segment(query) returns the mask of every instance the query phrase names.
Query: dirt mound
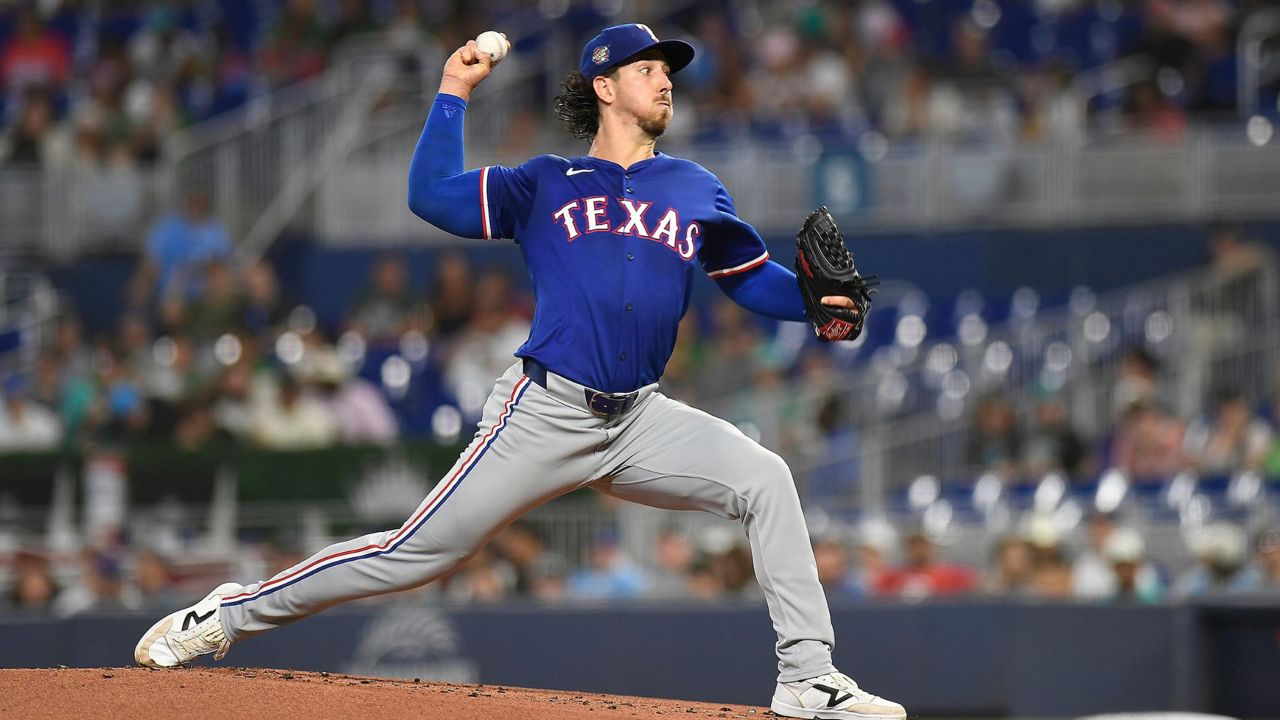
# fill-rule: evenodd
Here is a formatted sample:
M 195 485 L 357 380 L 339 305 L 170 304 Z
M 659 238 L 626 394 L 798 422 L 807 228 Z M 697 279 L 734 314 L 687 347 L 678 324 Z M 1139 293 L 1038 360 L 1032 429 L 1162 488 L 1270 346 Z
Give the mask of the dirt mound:
M 243 668 L 196 668 L 162 671 L 137 668 L 59 669 L 0 670 L 0 718 L 175 720 L 266 718 L 273 720 L 332 718 L 440 720 L 506 720 L 607 720 L 611 718 L 774 718 L 766 709 L 668 700 L 501 687 L 386 680 L 331 674 Z

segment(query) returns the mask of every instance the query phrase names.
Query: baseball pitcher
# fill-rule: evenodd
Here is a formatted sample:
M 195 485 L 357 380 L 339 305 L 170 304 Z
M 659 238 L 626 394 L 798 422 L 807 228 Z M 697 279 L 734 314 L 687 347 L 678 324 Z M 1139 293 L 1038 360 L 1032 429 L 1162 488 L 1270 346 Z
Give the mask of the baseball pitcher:
M 409 170 L 408 206 L 420 217 L 445 231 L 464 237 L 515 240 L 529 268 L 537 301 L 530 337 L 516 352 L 517 360 L 496 382 L 473 441 L 403 526 L 330 546 L 274 577 L 245 586 L 224 583 L 198 604 L 161 619 L 138 643 L 135 656 L 142 665 L 171 668 L 210 652 L 220 659 L 235 642 L 350 600 L 417 587 L 449 574 L 507 524 L 542 503 L 583 487 L 659 508 L 705 511 L 740 522 L 749 540 L 756 573 L 776 632 L 779 673 L 771 707 L 776 714 L 804 718 L 906 718 L 903 707 L 867 692 L 832 665 L 833 629 L 793 479 L 782 459 L 721 420 L 662 395 L 657 385 L 673 349 L 698 265 L 739 305 L 768 317 L 810 323 L 823 341 L 857 337 L 871 297 L 826 209 L 811 214 L 798 234 L 797 274 L 772 260 L 757 230 L 738 217 L 732 198 L 716 176 L 698 165 L 654 150 L 675 111 L 671 76 L 689 64 L 695 52 L 685 41 L 659 40 L 645 24 L 609 26 L 584 46 L 579 67 L 565 81 L 555 109 L 572 134 L 591 143 L 585 157 L 542 155 L 515 167 L 492 166 L 465 170 L 462 129 L 470 95 L 492 70 L 493 57 L 470 42 L 450 56 Z

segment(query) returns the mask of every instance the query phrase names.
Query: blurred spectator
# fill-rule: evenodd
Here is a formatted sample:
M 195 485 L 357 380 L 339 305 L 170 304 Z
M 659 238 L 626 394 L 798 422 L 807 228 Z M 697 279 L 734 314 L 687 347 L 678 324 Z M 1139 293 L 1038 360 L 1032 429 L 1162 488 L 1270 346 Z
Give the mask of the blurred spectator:
M 905 538 L 903 546 L 905 561 L 903 565 L 886 572 L 878 579 L 875 589 L 876 593 L 911 600 L 918 600 L 930 597 L 967 593 L 977 586 L 977 575 L 971 568 L 945 563 L 937 559 L 937 548 L 931 539 L 923 532 L 913 532 Z
M 535 561 L 530 574 L 530 594 L 536 600 L 544 602 L 557 602 L 562 601 L 568 597 L 568 585 L 567 578 L 569 571 L 568 564 L 564 557 L 557 553 L 544 553 Z
M 331 33 L 318 13 L 315 0 L 287 0 L 282 12 L 277 19 L 261 54 L 261 64 L 271 85 L 279 87 L 316 76 L 325 69 Z
M 371 271 L 370 284 L 354 303 L 346 324 L 349 329 L 358 333 L 372 344 L 386 344 L 394 346 L 407 329 L 407 322 L 414 305 L 414 301 L 408 286 L 408 265 L 403 255 L 387 253 L 376 260 Z
M 266 402 L 277 390 L 269 380 L 257 377 L 250 362 L 242 357 L 239 361 L 223 369 L 216 382 L 216 398 L 213 405 L 214 421 L 219 428 L 242 442 L 252 442 L 257 403 Z
M 13 166 L 47 166 L 62 163 L 69 153 L 65 136 L 54 127 L 54 108 L 46 92 L 32 90 L 26 93 L 17 110 L 17 121 L 0 146 L 7 145 L 7 150 L 0 150 L 0 161 Z
M 764 344 L 759 328 L 740 306 L 727 298 L 716 296 L 711 307 L 711 324 L 707 330 L 710 340 L 707 344 L 706 358 L 697 381 L 698 391 L 704 397 L 733 397 L 751 387 L 752 381 L 759 373 L 761 364 L 764 359 Z
M 1159 582 L 1142 582 L 1142 570 L 1146 564 L 1146 544 L 1141 534 L 1133 528 L 1121 527 L 1110 533 L 1102 547 L 1102 555 L 1110 563 L 1114 576 L 1114 587 L 1110 599 L 1117 602 L 1146 604 L 1158 602 L 1164 592 Z
M 14 581 L 11 593 L 11 604 L 15 609 L 30 611 L 44 611 L 51 607 L 58 593 L 58 588 L 53 578 L 48 559 L 42 555 L 21 551 L 14 559 Z
M 666 527 L 659 532 L 653 554 L 653 567 L 651 571 L 647 594 L 651 597 L 662 599 L 686 598 L 689 594 L 688 579 L 695 561 L 695 551 L 693 545 L 687 536 L 676 528 Z
M 132 589 L 138 596 L 137 604 L 147 607 L 162 608 L 176 606 L 183 598 L 175 590 L 171 569 L 165 559 L 152 549 L 142 549 L 133 555 Z
M 436 267 L 436 275 L 431 287 L 430 307 L 436 336 L 443 339 L 451 338 L 464 329 L 469 321 L 474 305 L 474 284 L 469 263 L 465 254 L 459 251 L 446 251 L 441 254 Z
M 58 617 L 65 618 L 91 610 L 124 607 L 124 578 L 119 559 L 108 552 L 90 549 L 83 552 L 80 559 L 80 574 L 77 583 L 70 586 L 56 597 L 53 610 Z
M 255 407 L 252 425 L 252 436 L 259 446 L 270 449 L 283 450 L 293 450 L 324 447 L 333 444 L 338 438 L 339 428 L 328 407 L 321 401 L 305 392 L 299 382 L 291 376 L 286 376 L 282 381 L 275 396 Z
M 1073 592 L 1076 598 L 1096 600 L 1112 597 L 1116 592 L 1116 576 L 1105 551 L 1107 540 L 1119 529 L 1116 517 L 1107 513 L 1096 513 L 1089 519 L 1087 531 L 1088 545 L 1077 556 L 1073 566 Z M 1137 582 L 1146 595 L 1158 594 L 1160 583 L 1156 569 L 1147 562 L 1139 567 Z
M 860 476 L 860 441 L 854 426 L 843 417 L 844 408 L 839 395 L 833 392 L 822 400 L 814 419 L 813 431 L 807 439 L 811 444 L 806 448 L 809 461 L 808 484 L 805 496 L 809 501 L 829 506 L 841 503 L 852 503 Z
M 688 581 L 686 585 L 688 593 L 694 599 L 707 601 L 720 599 L 724 597 L 727 592 L 724 581 L 712 566 L 709 557 L 699 556 L 690 567 Z
M 1255 543 L 1255 556 L 1253 564 L 1241 573 L 1236 586 L 1240 591 L 1254 593 L 1280 594 L 1280 528 L 1271 527 L 1264 530 L 1258 534 Z
M 1134 347 L 1124 352 L 1112 391 L 1112 398 L 1115 415 L 1119 417 L 1136 403 L 1154 403 L 1158 401 L 1159 361 L 1143 347 Z
M 891 570 L 890 558 L 896 542 L 895 530 L 886 522 L 878 526 L 863 527 L 859 533 L 859 540 L 856 547 L 856 561 L 854 567 L 854 581 L 863 597 L 872 595 L 883 581 L 882 577 Z
M 445 595 L 451 600 L 476 603 L 494 603 L 507 598 L 515 589 L 516 573 L 509 563 L 495 556 L 489 547 L 483 547 L 467 560 L 465 564 L 445 580 Z
M 1256 469 L 1261 466 L 1271 448 L 1274 438 L 1272 430 L 1265 420 L 1253 414 L 1243 394 L 1232 388 L 1219 390 L 1212 419 L 1199 418 L 1187 430 L 1185 444 L 1187 454 L 1192 464 L 1200 473 L 1208 475 L 1229 475 L 1240 470 Z
M 864 592 L 856 577 L 851 571 L 848 549 L 837 537 L 817 538 L 813 546 L 818 572 L 819 580 L 829 600 L 850 599 L 860 599 Z
M 1237 578 L 1247 559 L 1247 538 L 1243 529 L 1228 523 L 1214 523 L 1201 528 L 1187 543 L 1198 563 L 1186 570 L 1176 578 L 1169 590 L 1169 598 L 1176 600 L 1234 590 Z
M 151 420 L 151 414 L 139 381 L 130 368 L 115 357 L 109 348 L 98 347 L 97 378 L 100 391 L 90 415 L 90 420 L 99 439 L 109 442 L 123 443 L 141 436 L 147 431 Z
M 661 380 L 663 392 L 671 397 L 684 400 L 692 397 L 696 391 L 696 381 L 701 372 L 705 352 L 704 341 L 696 312 L 691 311 L 684 316 L 680 322 L 676 343 Z
M 5 380 L 3 390 L 3 402 L 0 406 L 0 451 L 37 451 L 55 449 L 62 440 L 62 427 L 56 412 L 31 400 L 25 377 L 14 375 Z
M 1144 402 L 1135 402 L 1124 412 L 1112 443 L 1109 464 L 1122 470 L 1136 481 L 1157 481 L 1170 478 L 1185 466 L 1186 460 L 1183 451 L 1184 427 L 1180 420 L 1166 414 L 1150 403 Z
M 64 38 L 45 27 L 34 4 L 27 4 L 19 10 L 14 34 L 0 52 L 0 84 L 4 93 L 12 97 L 18 97 L 29 88 L 40 88 L 57 91 L 65 88 L 68 83 L 72 65 L 70 51 Z
M 541 535 L 535 526 L 525 520 L 518 520 L 495 535 L 492 546 L 499 556 L 512 567 L 515 577 L 513 589 L 515 593 L 526 596 L 534 594 L 535 587 L 542 579 L 543 572 L 558 567 L 558 574 L 562 577 L 567 564 L 564 558 L 546 548 Z
M 244 302 L 239 321 L 240 327 L 259 343 L 267 341 L 272 330 L 282 325 L 287 318 L 289 306 L 283 299 L 278 279 L 274 270 L 269 262 L 262 260 L 253 264 L 245 271 L 243 283 Z
M 198 268 L 202 279 L 203 291 L 198 297 L 189 300 L 170 294 L 162 300 L 162 316 L 166 327 L 170 330 L 184 329 L 199 343 L 210 341 L 238 328 L 244 314 L 244 299 L 238 278 L 231 267 L 221 259 L 212 259 Z
M 617 538 L 606 532 L 598 535 L 588 552 L 587 565 L 571 574 L 568 580 L 567 587 L 569 596 L 576 599 L 595 600 L 633 598 L 641 596 L 647 588 L 647 579 L 641 568 L 623 554 L 617 543 Z
M 1032 551 L 1027 541 L 1015 534 L 1000 539 L 993 554 L 993 567 L 984 582 L 982 588 L 987 594 L 1020 596 L 1030 593 L 1035 567 Z
M 173 430 L 172 442 L 180 449 L 193 452 L 206 449 L 213 445 L 220 445 L 229 442 L 232 436 L 219 428 L 211 406 L 202 402 L 192 402 L 180 410 L 177 423 Z
M 1130 87 L 1125 106 L 1125 119 L 1127 128 L 1136 131 L 1145 131 L 1155 133 L 1160 139 L 1172 141 L 1181 137 L 1185 132 L 1188 124 L 1184 110 L 1164 94 L 1156 82 L 1152 80 L 1138 83 Z
M 1050 599 L 1070 599 L 1073 593 L 1073 568 L 1059 546 L 1040 550 L 1037 556 L 1035 569 L 1031 584 L 1031 592 L 1035 597 Z
M 1036 404 L 1032 427 L 1022 448 L 1021 464 L 1024 472 L 1033 477 L 1039 477 L 1050 471 L 1061 471 L 1071 478 L 1082 478 L 1086 451 L 1083 440 L 1070 425 L 1067 408 L 1060 396 L 1046 396 Z
M 232 250 L 227 230 L 220 220 L 213 217 L 209 198 L 203 191 L 190 190 L 185 194 L 182 212 L 166 215 L 154 225 L 148 236 L 146 250 L 129 288 L 130 301 L 136 307 L 143 307 L 156 294 L 163 298 L 172 295 L 183 300 L 195 299 L 204 291 L 201 267 L 211 260 L 229 260 Z
M 397 440 L 399 433 L 397 421 L 385 397 L 377 387 L 362 378 L 353 376 L 338 354 L 329 347 L 311 351 L 304 376 L 315 385 L 319 395 L 328 405 L 328 412 L 337 422 L 339 436 L 343 442 L 354 444 L 367 443 L 388 446 Z
M 966 459 L 971 468 L 996 470 L 1006 475 L 1013 475 L 1021 450 L 1021 441 L 1013 409 L 1007 400 L 996 394 L 983 396 L 974 412 L 974 420 L 969 432 Z
M 528 337 L 530 328 L 529 320 L 518 312 L 510 280 L 506 274 L 495 270 L 484 274 L 477 283 L 474 295 L 475 307 L 464 332 L 456 338 L 452 356 L 445 371 L 444 379 L 446 386 L 458 399 L 464 414 L 470 417 L 478 417 L 485 397 L 495 378 L 501 375 L 514 360 L 514 353 Z
M 338 17 L 334 25 L 329 44 L 336 47 L 344 40 L 351 37 L 373 32 L 378 29 L 378 24 L 373 12 L 373 5 L 363 0 L 338 0 Z

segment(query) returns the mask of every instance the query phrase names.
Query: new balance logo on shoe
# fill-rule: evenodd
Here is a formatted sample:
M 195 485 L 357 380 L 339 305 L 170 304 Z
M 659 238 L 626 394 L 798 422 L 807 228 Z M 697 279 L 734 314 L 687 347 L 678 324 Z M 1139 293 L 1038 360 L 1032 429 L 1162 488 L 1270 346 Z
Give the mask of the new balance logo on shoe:
M 216 608 L 210 610 L 203 615 L 198 615 L 195 610 L 190 611 L 184 620 L 183 627 L 184 631 L 189 629 L 194 625 L 201 623 L 210 617 L 216 612 Z
M 813 684 L 812 688 L 828 693 L 830 697 L 827 706 L 829 708 L 834 708 L 853 697 L 850 693 L 843 693 L 838 689 L 822 684 Z

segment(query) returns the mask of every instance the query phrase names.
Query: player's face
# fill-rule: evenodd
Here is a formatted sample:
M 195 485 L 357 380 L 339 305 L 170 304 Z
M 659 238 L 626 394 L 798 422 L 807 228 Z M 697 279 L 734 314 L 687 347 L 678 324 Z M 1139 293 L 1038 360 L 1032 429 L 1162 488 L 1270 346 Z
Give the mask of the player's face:
M 656 138 L 664 132 L 673 115 L 672 84 L 670 78 L 670 67 L 660 52 L 653 51 L 641 55 L 635 60 L 621 67 L 613 81 L 615 88 L 615 101 L 612 105 L 614 109 L 632 118 L 646 134 Z

